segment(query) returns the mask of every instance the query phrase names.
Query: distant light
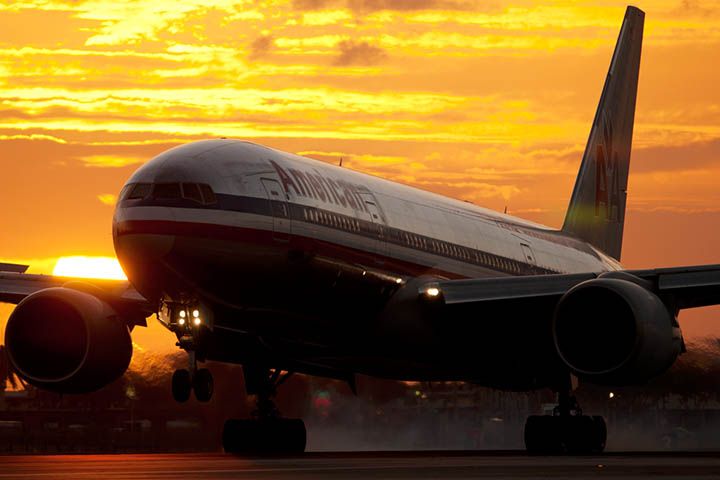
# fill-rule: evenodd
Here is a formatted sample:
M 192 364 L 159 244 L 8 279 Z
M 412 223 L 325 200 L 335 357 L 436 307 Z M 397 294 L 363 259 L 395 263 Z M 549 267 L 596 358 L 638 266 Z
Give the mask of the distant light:
M 202 322 L 200 318 L 199 317 L 195 317 L 193 321 L 194 325 L 199 326 Z
M 436 287 L 428 287 L 425 292 L 427 296 L 432 297 L 436 297 L 440 295 L 440 289 Z
M 185 318 L 186 316 L 186 312 L 183 310 L 182 309 L 179 313 L 179 315 L 181 318 Z
M 199 310 L 195 309 L 197 310 L 193 310 L 192 314 L 194 318 L 199 318 L 200 314 Z
M 612 392 L 609 393 L 609 397 L 610 399 L 614 398 L 615 394 Z
M 185 320 L 184 318 L 180 318 L 178 321 L 178 324 L 182 326 L 183 325 L 185 324 Z
M 400 278 L 396 278 L 395 283 L 399 284 L 402 283 L 402 279 Z

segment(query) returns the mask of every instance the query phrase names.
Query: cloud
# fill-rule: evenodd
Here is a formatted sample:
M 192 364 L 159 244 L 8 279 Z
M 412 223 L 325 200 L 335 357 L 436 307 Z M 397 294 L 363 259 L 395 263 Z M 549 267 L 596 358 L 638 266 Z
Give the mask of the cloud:
M 0 140 L 45 140 L 50 141 L 61 144 L 66 144 L 67 142 L 63 139 L 52 135 L 38 134 L 32 134 L 28 135 L 24 134 L 6 135 L 0 134 Z
M 634 148 L 631 163 L 632 172 L 639 173 L 666 172 L 673 172 L 694 170 L 715 169 L 720 165 L 720 138 L 708 141 L 693 142 L 682 145 L 658 145 L 645 148 Z
M 318 10 L 326 8 L 338 3 L 340 3 L 336 1 L 328 0 L 293 0 L 292 5 L 293 9 L 302 11 L 311 10 Z
M 718 8 L 714 6 L 714 2 L 702 2 L 698 0 L 682 0 L 680 6 L 675 11 L 675 13 L 693 16 L 706 16 L 718 14 Z
M 357 42 L 350 40 L 346 40 L 339 43 L 340 53 L 339 57 L 335 60 L 334 64 L 339 66 L 362 65 L 366 66 L 378 64 L 387 58 L 387 53 L 381 48 L 371 45 L 367 42 L 363 41 Z
M 143 162 L 147 159 L 127 156 L 107 155 L 94 155 L 90 156 L 81 157 L 81 161 L 88 167 L 109 167 L 113 168 L 122 167 Z
M 105 193 L 107 194 L 101 194 L 97 195 L 98 200 L 104 205 L 113 206 L 116 204 L 117 200 L 117 196 L 113 194 Z
M 440 9 L 445 10 L 487 10 L 489 6 L 495 7 L 494 2 L 475 0 L 293 0 L 293 9 L 303 11 L 312 10 L 319 10 L 329 8 L 340 8 L 344 7 L 359 13 L 371 12 L 384 10 L 393 11 L 407 11 L 430 10 Z
M 252 59 L 257 59 L 263 57 L 269 53 L 274 46 L 275 39 L 270 35 L 262 35 L 254 40 L 250 45 L 250 52 L 249 57 Z
M 361 12 L 366 11 L 391 10 L 406 11 L 440 9 L 447 10 L 461 10 L 478 9 L 480 8 L 485 9 L 488 2 L 472 1 L 446 0 L 348 0 L 347 3 L 350 9 Z

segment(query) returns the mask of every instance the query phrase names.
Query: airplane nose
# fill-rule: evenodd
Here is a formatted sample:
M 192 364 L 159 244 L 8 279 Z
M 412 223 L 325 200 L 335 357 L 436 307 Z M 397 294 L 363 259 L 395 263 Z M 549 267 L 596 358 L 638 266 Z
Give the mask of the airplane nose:
M 175 236 L 171 234 L 157 231 L 158 222 L 144 221 L 123 220 L 113 223 L 113 238 L 116 255 L 129 280 L 138 291 L 149 300 L 158 300 L 163 293 L 158 286 L 166 284 L 165 279 L 168 275 L 166 258 L 171 254 L 175 244 Z

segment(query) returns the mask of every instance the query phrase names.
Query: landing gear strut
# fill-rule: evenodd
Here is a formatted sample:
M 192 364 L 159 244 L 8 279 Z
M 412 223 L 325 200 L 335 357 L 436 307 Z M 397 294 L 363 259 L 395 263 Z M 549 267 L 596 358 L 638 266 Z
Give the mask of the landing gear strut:
M 299 454 L 304 452 L 306 444 L 306 431 L 304 423 L 301 419 L 292 419 L 282 418 L 272 399 L 276 396 L 277 388 L 292 374 L 289 372 L 284 375 L 278 370 L 272 371 L 268 369 L 243 366 L 247 395 L 256 395 L 256 408 L 252 413 L 252 419 L 231 419 L 225 422 L 223 433 L 223 446 L 226 452 L 230 453 L 271 454 Z
M 603 451 L 606 445 L 607 433 L 606 425 L 602 416 L 590 416 L 584 415 L 575 397 L 571 395 L 570 387 L 566 386 L 558 391 L 558 405 L 554 408 L 553 415 L 530 416 L 526 422 L 524 436 L 526 448 L 529 453 L 542 454 L 584 454 L 599 453 Z
M 191 391 L 195 393 L 197 400 L 201 402 L 208 402 L 212 397 L 214 386 L 213 378 L 211 372 L 207 369 L 197 369 L 197 363 L 196 356 L 194 351 L 189 351 L 189 369 L 179 369 L 174 372 L 172 379 L 172 391 L 173 397 L 177 402 L 182 403 L 186 402 L 190 397 Z

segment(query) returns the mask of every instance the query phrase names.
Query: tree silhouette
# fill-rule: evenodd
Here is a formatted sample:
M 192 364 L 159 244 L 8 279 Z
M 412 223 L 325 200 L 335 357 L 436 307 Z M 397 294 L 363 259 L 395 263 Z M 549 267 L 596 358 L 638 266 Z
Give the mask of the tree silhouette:
M 9 383 L 11 389 L 17 389 L 20 387 L 25 387 L 25 383 L 17 374 L 14 370 L 9 360 L 6 347 L 4 345 L 0 345 L 0 391 L 4 391 Z

